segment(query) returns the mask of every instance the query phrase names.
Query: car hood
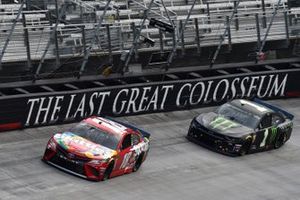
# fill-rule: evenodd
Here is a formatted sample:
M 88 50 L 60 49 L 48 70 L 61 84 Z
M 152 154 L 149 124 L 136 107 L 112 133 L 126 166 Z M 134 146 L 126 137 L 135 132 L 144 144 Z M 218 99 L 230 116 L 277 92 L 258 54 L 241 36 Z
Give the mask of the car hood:
M 55 135 L 54 138 L 58 145 L 65 150 L 70 153 L 72 153 L 77 156 L 84 157 L 91 159 L 108 159 L 115 155 L 116 151 L 105 147 L 88 140 L 73 133 L 69 132 L 63 132 L 65 133 Z
M 232 137 L 241 137 L 249 134 L 253 132 L 253 129 L 250 128 L 239 123 L 226 118 L 213 112 L 209 112 L 211 113 L 206 113 L 202 114 L 195 118 L 196 121 L 200 124 L 208 129 L 218 133 Z

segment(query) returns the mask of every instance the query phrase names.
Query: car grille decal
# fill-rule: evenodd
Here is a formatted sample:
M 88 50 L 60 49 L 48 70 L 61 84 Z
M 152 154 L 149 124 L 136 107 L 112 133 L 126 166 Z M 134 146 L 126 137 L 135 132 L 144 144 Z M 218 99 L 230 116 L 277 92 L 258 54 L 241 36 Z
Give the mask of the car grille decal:
M 230 128 L 233 128 L 238 126 L 238 124 L 221 116 L 219 116 L 213 120 L 209 125 L 212 126 L 213 129 L 217 129 L 217 128 L 221 130 L 226 130 Z

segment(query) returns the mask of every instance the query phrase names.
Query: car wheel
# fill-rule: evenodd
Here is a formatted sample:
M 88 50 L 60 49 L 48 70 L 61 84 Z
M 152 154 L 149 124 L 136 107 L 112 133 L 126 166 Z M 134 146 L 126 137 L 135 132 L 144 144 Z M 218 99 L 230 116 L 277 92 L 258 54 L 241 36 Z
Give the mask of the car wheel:
M 275 141 L 274 148 L 276 149 L 281 147 L 284 143 L 286 138 L 286 134 L 282 132 L 278 134 Z
M 114 166 L 114 164 L 115 163 L 111 162 L 106 169 L 104 173 L 102 181 L 104 181 L 110 178 L 110 176 Z
M 240 150 L 239 155 L 242 156 L 243 156 L 249 153 L 249 151 L 251 144 L 251 139 L 250 141 L 249 139 L 245 141 Z
M 137 170 L 141 167 L 143 159 L 144 154 L 142 153 L 138 158 L 133 168 L 133 172 L 139 171 Z

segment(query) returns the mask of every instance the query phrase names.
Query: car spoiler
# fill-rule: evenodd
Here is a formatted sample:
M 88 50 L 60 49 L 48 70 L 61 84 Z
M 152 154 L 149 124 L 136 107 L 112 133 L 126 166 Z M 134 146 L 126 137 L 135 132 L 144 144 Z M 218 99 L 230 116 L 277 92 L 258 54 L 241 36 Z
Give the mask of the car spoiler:
M 259 104 L 269 108 L 277 112 L 281 113 L 287 117 L 288 119 L 293 120 L 294 117 L 295 116 L 290 113 L 276 106 L 269 104 L 268 103 L 257 98 L 254 98 L 254 102 L 255 102 Z
M 147 137 L 145 138 L 149 139 L 151 134 L 147 132 L 142 129 L 138 128 L 135 126 L 128 123 L 123 122 L 113 119 L 109 117 L 104 117 L 107 118 L 112 121 L 113 121 L 122 125 L 130 128 L 135 131 L 139 132 L 144 136 L 142 137 Z

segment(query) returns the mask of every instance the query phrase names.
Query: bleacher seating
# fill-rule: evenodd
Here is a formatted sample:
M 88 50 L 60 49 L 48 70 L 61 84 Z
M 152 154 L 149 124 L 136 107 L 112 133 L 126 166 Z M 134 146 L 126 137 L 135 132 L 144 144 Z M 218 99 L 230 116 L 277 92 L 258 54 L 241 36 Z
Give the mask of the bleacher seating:
M 58 36 L 58 41 L 61 55 L 66 56 L 74 56 L 82 55 L 84 48 L 81 26 L 85 29 L 85 37 L 86 46 L 91 45 L 91 41 L 95 34 L 95 28 L 100 18 L 103 14 L 106 1 L 102 0 L 89 1 L 75 0 L 66 0 L 62 1 L 58 0 L 60 9 L 64 3 L 68 5 L 65 13 L 64 13 L 57 30 Z M 231 15 L 234 9 L 234 0 L 197 0 L 186 27 L 184 36 L 187 45 L 195 45 L 196 30 L 194 20 L 198 19 L 199 32 L 201 36 L 201 45 L 205 46 L 216 45 L 220 38 L 226 27 L 225 18 Z M 113 0 L 104 17 L 104 21 L 103 25 L 110 24 L 110 31 L 111 47 L 113 51 L 120 52 L 124 49 L 128 49 L 132 45 L 133 37 L 132 23 L 138 29 L 142 20 L 145 9 L 149 6 L 150 0 Z M 54 58 L 55 54 L 55 46 L 53 41 L 50 37 L 56 20 L 55 11 L 55 0 L 44 0 L 47 9 L 38 7 L 43 3 L 32 4 L 30 10 L 25 9 L 23 10 L 26 20 L 26 28 L 29 34 L 31 57 L 32 59 L 39 60 L 46 49 L 48 41 L 52 41 L 47 53 L 46 58 Z M 238 9 L 238 16 L 240 23 L 239 30 L 236 30 L 233 24 L 231 25 L 232 37 L 232 41 L 238 43 L 256 41 L 256 31 L 254 14 L 258 13 L 262 17 L 261 0 L 241 0 Z M 192 4 L 193 0 L 164 0 L 165 9 L 161 4 L 160 0 L 156 0 L 151 10 L 149 17 L 153 17 L 168 23 L 168 14 L 177 26 L 180 20 L 185 21 Z M 4 55 L 2 62 L 8 62 L 26 60 L 26 48 L 24 40 L 24 28 L 22 22 L 22 16 L 20 18 Z M 13 22 L 15 20 L 20 4 L 7 1 L 3 4 L 4 0 L 0 5 L 0 51 L 1 51 Z M 282 0 L 278 15 L 275 19 L 269 39 L 276 39 L 284 36 L 284 28 L 283 12 L 288 10 L 287 4 L 287 0 Z M 102 26 L 97 45 L 92 46 L 93 53 L 101 53 L 108 52 L 108 39 L 106 27 Z M 149 21 L 147 20 L 141 32 L 143 36 L 153 39 L 156 43 L 151 50 L 159 48 L 159 29 L 149 26 Z M 266 10 L 266 16 L 269 20 L 274 11 L 278 0 L 265 0 Z M 172 35 L 169 33 L 163 33 L 163 41 L 166 48 L 172 48 Z M 294 18 L 299 18 L 300 12 L 300 8 L 292 8 L 289 15 Z M 266 32 L 262 29 L 262 35 Z M 209 3 L 209 13 L 207 9 Z M 141 44 L 139 47 L 144 48 Z

